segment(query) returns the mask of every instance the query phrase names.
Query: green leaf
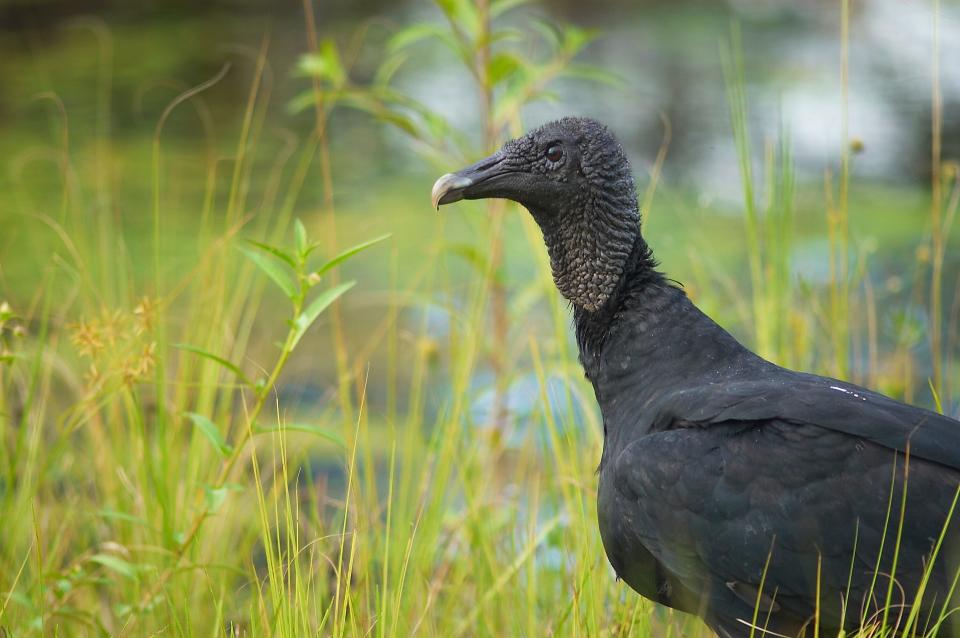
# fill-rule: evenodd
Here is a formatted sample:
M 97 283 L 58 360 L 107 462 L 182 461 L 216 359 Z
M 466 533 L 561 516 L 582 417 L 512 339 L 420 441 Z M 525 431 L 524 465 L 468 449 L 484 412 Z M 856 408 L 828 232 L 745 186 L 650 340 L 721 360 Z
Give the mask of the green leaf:
M 313 107 L 316 102 L 317 95 L 313 88 L 310 88 L 299 93 L 290 101 L 286 108 L 287 111 L 292 114 L 297 114 L 307 109 L 313 108 Z
M 127 561 L 112 555 L 102 554 L 97 554 L 88 559 L 92 562 L 97 563 L 116 573 L 120 574 L 131 579 L 136 580 L 137 576 L 137 567 Z
M 221 506 L 227 495 L 227 490 L 223 488 L 214 489 L 207 487 L 205 490 L 205 499 L 207 511 L 209 513 L 215 513 L 219 508 Z
M 373 84 L 376 87 L 385 87 L 408 58 L 407 54 L 401 52 L 397 52 L 392 55 L 388 55 L 383 61 L 377 70 L 374 77 Z
M 448 35 L 446 30 L 439 25 L 432 23 L 416 23 L 397 32 L 387 43 L 387 51 L 394 53 L 427 39 L 435 39 L 444 40 Z
M 209 441 L 211 442 L 221 455 L 227 456 L 233 449 L 228 445 L 217 427 L 211 420 L 204 416 L 197 413 L 189 412 L 185 414 Z
M 342 252 L 327 262 L 316 271 L 317 275 L 321 276 L 334 267 L 345 261 L 356 254 L 392 236 L 388 233 L 362 243 L 356 245 Z
M 188 344 L 176 343 L 172 347 L 190 352 L 213 361 L 228 369 L 236 375 L 240 381 L 246 385 L 251 385 L 251 381 L 247 378 L 239 367 L 228 360 L 197 347 Z
M 451 126 L 443 116 L 437 113 L 432 112 L 422 113 L 422 115 L 429 131 L 435 138 L 444 139 L 450 136 Z
M 529 3 L 531 0 L 494 0 L 490 5 L 489 9 L 490 17 L 495 18 L 515 8 Z
M 332 39 L 326 38 L 321 42 L 320 47 L 321 56 L 326 60 L 330 71 L 331 78 L 338 85 L 343 83 L 346 78 L 346 74 L 340 58 L 339 52 L 335 43 Z
M 298 71 L 302 74 L 329 81 L 335 87 L 342 86 L 346 80 L 346 73 L 341 61 L 336 44 L 330 39 L 325 39 L 321 43 L 318 51 L 302 56 L 298 63 Z
M 294 223 L 296 245 L 298 253 L 301 257 L 305 256 L 308 246 L 307 232 L 303 224 L 299 218 L 297 218 Z
M 232 484 L 228 484 L 218 487 L 204 486 L 204 495 L 207 513 L 212 514 L 216 512 L 222 505 L 226 499 L 230 491 L 239 491 L 239 486 Z
M 146 525 L 146 522 L 142 518 L 123 512 L 107 508 L 105 508 L 98 511 L 97 515 L 107 519 L 121 520 L 142 525 Z
M 346 106 L 365 112 L 382 121 L 393 125 L 416 138 L 421 136 L 415 124 L 410 118 L 403 114 L 390 109 L 371 95 L 364 93 L 350 93 L 343 96 L 341 103 Z
M 529 37 L 527 33 L 520 29 L 509 27 L 503 27 L 495 30 L 491 35 L 491 43 L 508 42 L 523 42 Z
M 385 122 L 393 125 L 414 138 L 422 139 L 423 135 L 412 119 L 403 114 L 393 111 L 386 110 L 379 113 L 378 117 Z
M 527 102 L 531 101 L 536 97 L 536 93 L 532 94 L 526 93 L 529 87 L 523 82 L 507 83 L 494 109 L 494 117 L 495 121 L 503 121 L 508 119 L 510 115 L 515 113 Z
M 941 414 L 944 414 L 943 408 L 939 394 L 934 386 L 933 379 L 928 377 L 928 383 L 935 403 L 936 411 Z
M 397 53 L 419 42 L 426 40 L 434 40 L 440 43 L 466 63 L 470 63 L 472 53 L 457 38 L 449 29 L 437 24 L 429 23 L 420 23 L 407 28 L 394 35 L 388 43 L 388 52 Z
M 578 52 L 598 36 L 598 31 L 593 29 L 583 29 L 572 25 L 568 25 L 563 28 L 562 34 L 563 48 L 570 54 Z
M 264 273 L 279 286 L 286 296 L 292 300 L 296 298 L 297 290 L 294 283 L 287 273 L 282 270 L 275 261 L 271 261 L 263 255 L 242 246 L 238 248 Z
M 518 56 L 508 52 L 499 52 L 492 57 L 489 63 L 488 72 L 488 77 L 491 84 L 496 85 L 515 76 L 526 69 L 526 63 Z
M 474 267 L 478 273 L 483 274 L 487 270 L 489 263 L 486 255 L 477 247 L 467 243 L 450 243 L 445 246 L 445 250 L 461 258 Z
M 286 263 L 292 268 L 297 268 L 297 263 L 293 256 L 289 254 L 277 247 L 264 243 L 253 240 L 247 239 L 246 242 L 280 259 Z
M 560 36 L 556 28 L 548 23 L 540 20 L 534 20 L 532 25 L 536 31 L 538 31 L 550 47 L 554 49 L 560 46 Z
M 346 444 L 342 437 L 337 433 L 331 430 L 314 425 L 298 423 L 286 423 L 278 426 L 255 426 L 254 430 L 256 434 L 269 434 L 288 431 L 295 431 L 307 433 L 315 435 L 332 442 L 345 449 Z
M 406 112 L 411 112 L 410 122 L 414 121 L 413 115 L 418 116 L 420 121 L 412 126 L 416 128 L 415 137 L 424 141 L 433 147 L 441 147 L 452 135 L 451 127 L 442 116 L 423 104 L 397 91 L 386 88 L 380 88 L 381 99 L 391 106 L 393 113 L 403 113 L 404 118 Z
M 354 286 L 356 282 L 350 281 L 331 288 L 323 292 L 315 299 L 308 306 L 293 322 L 295 330 L 290 347 L 291 349 L 295 348 L 301 338 L 309 327 L 313 324 L 320 314 L 338 298 L 348 290 Z
M 473 0 L 435 0 L 437 4 L 450 20 L 458 25 L 472 35 L 478 35 L 480 24 L 479 16 Z

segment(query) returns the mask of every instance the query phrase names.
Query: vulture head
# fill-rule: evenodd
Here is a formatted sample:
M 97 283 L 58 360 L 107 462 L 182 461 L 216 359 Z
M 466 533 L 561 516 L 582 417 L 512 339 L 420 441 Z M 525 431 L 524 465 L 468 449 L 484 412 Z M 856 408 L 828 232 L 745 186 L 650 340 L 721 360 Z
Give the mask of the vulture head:
M 496 153 L 457 172 L 444 175 L 433 185 L 432 200 L 435 207 L 465 199 L 502 198 L 512 200 L 527 208 L 541 229 L 549 253 L 554 280 L 560 292 L 577 308 L 590 312 L 601 309 L 619 284 L 634 246 L 640 237 L 638 204 L 631 169 L 621 146 L 605 126 L 591 119 L 569 117 L 543 125 L 519 138 L 509 141 Z

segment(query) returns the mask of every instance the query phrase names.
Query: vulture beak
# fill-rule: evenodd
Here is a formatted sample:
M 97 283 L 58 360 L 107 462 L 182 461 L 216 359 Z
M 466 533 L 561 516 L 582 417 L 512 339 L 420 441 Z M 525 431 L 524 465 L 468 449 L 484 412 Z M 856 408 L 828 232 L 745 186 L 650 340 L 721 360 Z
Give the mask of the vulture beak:
M 465 199 L 479 199 L 489 197 L 502 197 L 501 189 L 496 186 L 503 186 L 501 177 L 516 173 L 516 171 L 506 166 L 504 161 L 506 157 L 502 152 L 498 152 L 493 155 L 457 172 L 445 174 L 438 179 L 432 187 L 432 206 L 438 209 L 440 205 L 451 203 Z
M 447 173 L 440 177 L 433 185 L 431 196 L 432 206 L 439 211 L 439 205 L 444 204 L 452 203 L 463 199 L 463 190 L 473 184 L 473 180 L 465 176 L 459 175 L 455 173 Z

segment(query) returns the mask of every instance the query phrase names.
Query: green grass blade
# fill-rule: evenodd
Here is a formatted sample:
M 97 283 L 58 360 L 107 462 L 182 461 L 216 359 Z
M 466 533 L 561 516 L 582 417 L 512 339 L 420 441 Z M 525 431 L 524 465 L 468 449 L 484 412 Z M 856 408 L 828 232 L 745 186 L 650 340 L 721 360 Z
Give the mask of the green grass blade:
M 226 442 L 218 427 L 206 416 L 196 413 L 191 412 L 185 414 L 209 441 L 211 442 L 221 455 L 225 456 L 229 455 L 232 449 Z
M 240 245 L 239 250 L 245 254 L 252 262 L 278 286 L 290 300 L 295 299 L 298 293 L 297 287 L 290 275 L 286 272 L 275 262 L 268 259 L 265 255 L 261 254 Z
M 318 425 L 299 423 L 285 423 L 278 426 L 267 426 L 259 425 L 255 426 L 254 431 L 257 434 L 273 434 L 291 431 L 301 432 L 314 435 L 329 441 L 344 449 L 346 448 L 346 443 L 341 435 L 328 428 L 324 428 Z
M 356 245 L 342 252 L 321 266 L 316 272 L 317 276 L 322 276 L 331 269 L 342 263 L 354 255 L 383 241 L 392 235 L 388 233 L 380 236 L 373 239 Z
M 246 376 L 238 366 L 226 359 L 195 346 L 181 343 L 176 343 L 171 345 L 175 348 L 193 353 L 205 358 L 213 361 L 224 367 L 235 374 L 242 383 L 249 386 L 254 385 Z
M 331 288 L 322 293 L 308 305 L 306 309 L 294 320 L 295 330 L 293 333 L 290 349 L 294 349 L 307 330 L 316 320 L 322 312 L 347 291 L 354 286 L 356 282 L 350 281 Z

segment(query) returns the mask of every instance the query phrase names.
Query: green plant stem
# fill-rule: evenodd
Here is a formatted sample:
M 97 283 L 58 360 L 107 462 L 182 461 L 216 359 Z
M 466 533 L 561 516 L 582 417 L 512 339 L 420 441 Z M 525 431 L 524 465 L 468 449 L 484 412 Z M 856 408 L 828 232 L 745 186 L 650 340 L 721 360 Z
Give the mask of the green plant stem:
M 849 297 L 848 256 L 849 244 L 849 223 L 848 218 L 850 166 L 849 113 L 849 49 L 850 29 L 849 0 L 841 0 L 841 57 L 840 66 L 841 102 L 841 166 L 839 190 L 839 202 L 831 218 L 832 235 L 834 242 L 835 276 L 831 276 L 831 329 L 834 340 L 835 374 L 842 379 L 849 378 Z
M 487 205 L 488 216 L 491 220 L 491 229 L 489 251 L 489 264 L 490 308 L 492 325 L 491 362 L 495 378 L 495 387 L 493 409 L 493 423 L 499 431 L 504 428 L 508 417 L 506 396 L 509 388 L 508 351 L 509 319 L 507 309 L 508 293 L 500 275 L 503 265 L 503 214 L 505 208 L 501 200 L 488 200 Z M 492 153 L 498 141 L 498 128 L 493 111 L 493 86 L 490 80 L 491 36 L 491 24 L 489 0 L 478 0 L 476 4 L 479 26 L 476 42 L 475 66 L 479 87 L 484 153 Z
M 246 426 L 240 434 L 240 438 L 233 446 L 231 453 L 224 461 L 213 488 L 220 489 L 226 484 L 246 445 L 252 438 L 254 426 L 293 350 L 296 328 L 291 324 L 279 357 L 262 389 L 256 395 L 256 401 L 246 420 Z M 208 508 L 204 508 L 194 518 L 184 539 L 173 553 L 173 564 L 161 573 L 158 579 L 142 598 L 121 631 L 120 636 L 129 635 L 141 613 L 160 592 L 179 567 L 182 560 L 193 545 L 204 523 L 212 513 Z M 302 310 L 303 298 L 295 298 L 293 317 L 298 317 Z
M 314 133 L 319 153 L 325 217 L 325 235 L 329 255 L 337 254 L 337 232 L 333 182 L 327 132 L 328 116 L 324 91 L 319 77 L 313 76 L 315 126 Z M 338 376 L 338 396 L 345 423 L 353 422 L 353 404 L 351 395 L 350 370 L 342 318 L 341 305 L 337 300 L 330 309 L 331 325 L 331 333 L 336 360 Z M 320 49 L 312 0 L 303 0 L 305 23 L 309 49 L 315 53 Z M 339 269 L 334 269 L 329 275 L 332 285 L 339 284 Z
M 930 298 L 930 344 L 933 372 L 933 382 L 937 391 L 941 393 L 945 400 L 949 400 L 949 388 L 945 388 L 943 384 L 942 321 L 942 277 L 945 241 L 942 214 L 943 197 L 942 192 L 942 159 L 941 155 L 943 112 L 943 99 L 940 80 L 940 37 L 939 18 L 940 4 L 939 0 L 933 0 L 933 11 L 934 17 L 933 32 L 931 116 L 931 214 L 932 236 Z

